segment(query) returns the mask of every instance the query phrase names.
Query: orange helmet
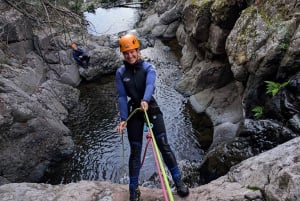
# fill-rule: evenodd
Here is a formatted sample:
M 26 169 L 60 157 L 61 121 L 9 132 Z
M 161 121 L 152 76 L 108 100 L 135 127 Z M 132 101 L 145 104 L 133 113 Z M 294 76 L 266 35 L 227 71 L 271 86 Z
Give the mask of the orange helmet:
M 119 41 L 120 51 L 123 52 L 130 50 L 139 48 L 140 46 L 139 42 L 136 36 L 132 34 L 127 34 L 123 36 L 119 39 Z
M 73 43 L 69 46 L 73 49 L 76 49 L 77 47 L 78 46 L 74 43 Z

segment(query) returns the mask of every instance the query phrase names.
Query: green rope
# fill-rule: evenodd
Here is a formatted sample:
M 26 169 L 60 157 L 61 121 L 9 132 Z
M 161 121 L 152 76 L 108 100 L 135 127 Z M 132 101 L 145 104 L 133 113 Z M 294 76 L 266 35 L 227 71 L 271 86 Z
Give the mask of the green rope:
M 136 108 L 133 112 L 132 111 L 126 120 L 127 123 L 128 121 L 138 110 L 143 110 L 140 108 Z
M 147 112 L 145 111 L 144 110 L 146 122 L 150 131 L 150 132 L 153 142 L 155 150 L 155 151 L 157 154 L 157 156 L 160 168 L 161 168 L 162 173 L 165 184 L 165 186 L 166 186 L 170 201 L 174 201 L 173 195 L 171 191 L 167 176 L 166 177 L 166 173 L 160 154 L 158 153 L 160 153 L 155 139 L 154 136 L 151 126 L 148 116 Z
M 166 172 L 164 167 L 158 147 L 155 139 L 154 136 L 149 119 L 147 112 L 148 111 L 144 111 L 145 115 L 146 122 L 149 128 L 152 140 L 154 145 L 155 151 L 157 154 L 157 156 L 160 168 L 161 168 L 162 173 L 165 184 L 168 194 L 170 201 L 174 201 L 173 195 L 171 191 L 167 176 L 166 177 Z M 133 112 L 132 111 L 126 120 L 126 122 L 138 111 L 143 109 L 139 108 L 136 108 Z M 122 134 L 123 152 L 123 161 L 124 159 L 124 147 L 123 136 Z

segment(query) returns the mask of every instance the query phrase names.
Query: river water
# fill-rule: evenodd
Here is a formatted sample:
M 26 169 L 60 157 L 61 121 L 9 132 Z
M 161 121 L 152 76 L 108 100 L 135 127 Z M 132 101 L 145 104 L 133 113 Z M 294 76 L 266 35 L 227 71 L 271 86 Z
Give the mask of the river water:
M 114 75 L 103 76 L 98 82 L 82 83 L 79 87 L 81 93 L 78 106 L 70 113 L 69 121 L 67 125 L 72 131 L 75 144 L 75 153 L 71 158 L 50 169 L 45 178 L 45 182 L 54 184 L 75 182 L 81 180 L 88 180 L 109 181 L 117 183 L 128 183 L 128 168 L 129 148 L 126 131 L 123 136 L 116 133 L 115 129 L 119 119 L 118 111 L 116 105 L 116 94 L 115 79 Z M 157 71 L 157 77 L 155 97 L 161 107 L 164 116 L 169 142 L 176 156 L 178 161 L 186 161 L 201 162 L 203 155 L 203 151 L 197 140 L 198 136 L 198 132 L 193 125 L 193 121 L 186 98 L 177 92 L 174 88 L 174 86 L 181 76 L 180 68 L 177 57 L 170 47 L 157 40 L 154 47 L 149 48 L 142 50 L 142 54 L 146 60 L 150 60 L 156 67 Z M 143 152 L 146 151 L 145 161 L 142 167 L 140 177 L 140 182 L 146 182 L 156 172 L 156 168 L 154 160 L 151 146 L 145 149 L 147 139 L 145 135 L 143 146 Z M 130 12 L 137 12 L 133 8 Z M 112 15 L 112 11 L 107 11 L 108 13 Z M 130 18 L 136 15 L 129 15 Z M 116 13 L 121 13 L 115 10 Z
M 95 13 L 87 13 L 89 12 L 84 13 L 85 17 L 89 21 L 88 32 L 94 35 L 111 34 L 115 34 L 121 32 L 125 30 L 128 30 L 128 28 L 133 28 L 133 26 L 138 19 L 139 17 L 137 10 L 132 8 L 111 8 L 109 9 L 99 8 L 95 10 Z

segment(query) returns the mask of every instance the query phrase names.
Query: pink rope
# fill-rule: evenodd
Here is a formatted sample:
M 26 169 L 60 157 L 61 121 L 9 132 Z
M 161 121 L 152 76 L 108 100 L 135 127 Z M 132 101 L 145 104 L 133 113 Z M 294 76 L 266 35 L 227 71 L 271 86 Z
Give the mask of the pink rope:
M 151 136 L 149 135 L 145 136 L 147 137 L 147 143 L 145 147 L 143 156 L 141 164 L 141 168 L 143 166 L 146 154 L 147 149 L 150 141 L 152 141 L 151 138 Z
M 154 156 L 157 169 L 159 176 L 159 177 L 161 184 L 163 193 L 165 200 L 165 201 L 169 201 L 167 193 L 165 186 L 165 185 L 162 175 L 159 165 L 158 159 L 157 158 L 157 154 L 154 149 L 154 145 L 151 137 L 149 127 L 148 129 L 148 133 L 147 138 L 150 138 L 151 139 L 151 143 Z

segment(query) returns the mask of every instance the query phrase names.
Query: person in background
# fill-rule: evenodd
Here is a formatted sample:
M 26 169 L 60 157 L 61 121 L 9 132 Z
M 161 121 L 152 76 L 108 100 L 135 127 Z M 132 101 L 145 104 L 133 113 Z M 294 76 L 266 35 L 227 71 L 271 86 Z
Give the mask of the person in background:
M 177 190 L 178 195 L 182 197 L 188 196 L 189 190 L 187 186 L 182 182 L 181 175 L 175 156 L 168 143 L 165 125 L 164 122 L 163 115 L 154 97 L 153 96 L 155 88 L 156 72 L 155 67 L 142 59 L 139 49 L 140 45 L 136 36 L 131 34 L 123 35 L 119 40 L 119 46 L 124 58 L 123 65 L 119 67 L 116 73 L 116 81 L 118 97 L 118 104 L 121 120 L 117 127 L 117 132 L 121 135 L 124 128 L 127 128 L 129 144 L 130 144 L 129 171 L 129 181 L 130 201 L 140 201 L 140 191 L 138 187 L 138 182 L 141 165 L 141 158 L 143 135 L 143 128 L 145 120 L 144 111 L 147 111 L 150 122 L 154 125 L 152 126 L 154 136 L 163 159 L 171 174 Z M 128 119 L 130 113 L 134 111 L 137 107 L 142 109 L 137 112 Z M 131 99 L 128 101 L 127 96 Z
M 79 47 L 74 43 L 73 42 L 70 46 L 72 50 L 72 55 L 76 62 L 81 66 L 85 68 L 87 68 L 89 63 L 90 57 L 84 49 Z

